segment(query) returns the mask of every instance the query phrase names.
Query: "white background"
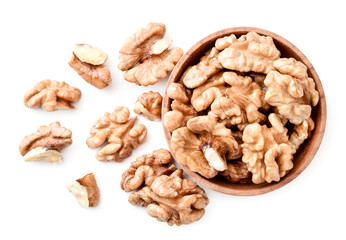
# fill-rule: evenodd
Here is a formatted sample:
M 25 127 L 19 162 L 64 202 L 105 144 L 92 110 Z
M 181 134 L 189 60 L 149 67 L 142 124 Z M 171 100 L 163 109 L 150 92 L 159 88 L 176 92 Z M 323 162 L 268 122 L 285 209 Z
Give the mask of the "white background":
M 0 1 L 0 64 L 1 72 L 0 102 L 1 106 L 0 165 L 0 239 L 163 239 L 311 239 L 345 239 L 346 192 L 345 181 L 346 160 L 345 155 L 345 100 L 346 13 L 341 1 L 216 1 L 89 1 Z M 89 149 L 85 143 L 90 128 L 104 112 L 113 110 L 115 106 L 124 105 L 132 109 L 136 98 L 145 91 L 154 90 L 163 94 L 166 80 L 145 88 L 126 82 L 118 68 L 118 52 L 125 39 L 150 21 L 164 22 L 167 27 L 167 35 L 171 37 L 175 46 L 180 46 L 185 52 L 197 41 L 213 32 L 226 28 L 238 26 L 253 26 L 269 30 L 283 36 L 297 46 L 310 60 L 321 78 L 327 99 L 328 118 L 325 136 L 319 151 L 307 169 L 296 179 L 283 188 L 264 195 L 253 197 L 240 197 L 225 195 L 206 189 L 210 202 L 202 219 L 190 225 L 171 227 L 149 216 L 143 208 L 130 205 L 127 199 L 129 194 L 122 191 L 119 186 L 121 174 L 136 157 L 162 147 L 167 148 L 160 122 L 151 122 L 141 117 L 137 120 L 148 127 L 148 137 L 145 143 L 135 150 L 130 158 L 121 163 L 100 163 L 94 157 L 96 150 Z M 36 131 L 40 125 L 45 125 L 58 120 L 63 125 L 73 131 L 73 144 L 63 151 L 64 161 L 61 165 L 24 162 L 18 150 L 19 143 L 24 136 Z M 49 113 L 39 109 L 27 109 L 23 103 L 23 94 L 37 82 L 47 78 L 66 82 L 81 89 L 83 97 L 74 110 L 57 111 Z M 110 54 L 107 64 L 111 71 L 113 83 L 104 90 L 99 90 L 85 82 L 67 65 L 74 43 L 87 43 L 101 48 Z M 89 172 L 94 172 L 101 192 L 99 207 L 86 209 L 79 206 L 73 195 L 66 190 L 65 183 L 83 176 Z

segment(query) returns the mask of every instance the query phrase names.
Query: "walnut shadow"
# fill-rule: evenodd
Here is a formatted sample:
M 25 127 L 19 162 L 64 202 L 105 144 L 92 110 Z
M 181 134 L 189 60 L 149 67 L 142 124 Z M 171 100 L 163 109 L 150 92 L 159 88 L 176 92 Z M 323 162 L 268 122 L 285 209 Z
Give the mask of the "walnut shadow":
M 162 120 L 165 113 L 170 110 L 171 99 L 167 95 L 167 87 L 173 82 L 177 82 L 188 67 L 197 63 L 207 50 L 214 46 L 216 39 L 234 34 L 238 37 L 251 31 L 255 31 L 261 35 L 270 36 L 272 37 L 276 46 L 281 51 L 281 57 L 292 57 L 302 62 L 307 66 L 309 77 L 313 78 L 315 82 L 317 91 L 319 92 L 320 99 L 318 105 L 313 108 L 311 116 L 315 123 L 315 127 L 311 137 L 304 142 L 294 156 L 294 167 L 289 173 L 278 182 L 257 184 L 239 184 L 231 183 L 218 176 L 212 179 L 208 179 L 203 177 L 197 173 L 191 171 L 187 166 L 178 164 L 192 179 L 210 189 L 226 194 L 240 196 L 252 196 L 267 193 L 282 187 L 292 181 L 303 172 L 313 159 L 319 148 L 322 141 L 325 130 L 327 114 L 325 94 L 319 77 L 311 63 L 303 53 L 294 45 L 282 37 L 269 31 L 252 27 L 235 27 L 222 30 L 209 35 L 198 42 L 182 57 L 172 72 L 166 86 L 165 94 L 163 99 L 162 110 Z M 170 149 L 171 132 L 163 126 L 165 137 Z

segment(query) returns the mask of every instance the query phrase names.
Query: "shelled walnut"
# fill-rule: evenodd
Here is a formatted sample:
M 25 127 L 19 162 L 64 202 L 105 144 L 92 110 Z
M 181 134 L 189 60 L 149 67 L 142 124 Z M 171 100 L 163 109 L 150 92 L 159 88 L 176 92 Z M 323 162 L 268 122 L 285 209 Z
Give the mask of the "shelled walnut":
M 135 125 L 136 117 L 129 119 L 130 111 L 125 107 L 116 107 L 114 111 L 111 113 L 106 112 L 93 126 L 90 131 L 90 135 L 85 143 L 91 148 L 97 148 L 106 142 L 107 144 L 102 147 L 96 154 L 96 159 L 100 161 L 115 161 L 120 162 L 131 155 L 133 149 L 139 147 L 137 146 L 145 141 L 147 133 L 146 127 L 142 124 Z
M 74 47 L 71 59 L 68 63 L 85 81 L 100 89 L 107 87 L 111 83 L 111 79 L 110 72 L 107 66 L 103 65 L 106 61 L 108 59 L 108 55 L 103 51 L 97 48 L 91 46 L 87 44 L 76 44 Z
M 149 91 L 151 92 L 144 93 L 138 97 L 134 107 L 134 112 L 138 114 L 144 114 L 142 115 L 152 121 L 161 119 L 161 113 L 162 97 L 159 92 L 155 92 Z
M 170 225 L 179 225 L 192 223 L 200 219 L 204 215 L 205 209 L 209 201 L 203 189 L 198 186 L 194 181 L 183 178 L 183 171 L 180 169 L 176 169 L 174 165 L 171 161 L 171 155 L 167 150 L 159 149 L 150 154 L 139 157 L 136 161 L 132 162 L 130 167 L 122 176 L 121 185 L 122 189 L 128 192 L 133 191 L 129 197 L 129 202 L 133 205 L 138 205 L 146 207 L 147 211 L 150 216 L 157 218 L 158 221 L 166 222 Z
M 93 173 L 89 173 L 82 178 L 67 183 L 66 186 L 69 191 L 74 195 L 81 206 L 85 208 L 92 207 L 94 207 L 98 205 L 100 197 L 100 192 L 96 182 L 95 177 Z
M 71 140 L 72 133 L 71 131 L 61 126 L 59 122 L 54 122 L 47 126 L 43 125 L 36 132 L 26 136 L 21 142 L 19 146 L 19 150 L 25 161 L 45 161 L 50 162 L 54 164 L 58 163 L 62 161 L 62 156 L 60 151 L 65 148 L 72 144 L 72 138 Z
M 149 23 L 146 28 L 142 28 L 126 40 L 119 52 L 119 63 L 118 68 L 123 71 L 126 71 L 124 75 L 124 79 L 135 84 L 143 86 L 153 85 L 159 81 L 167 76 L 167 72 L 172 71 L 176 63 L 179 61 L 183 54 L 182 48 L 175 47 L 169 50 L 172 40 L 168 38 L 163 38 L 166 32 L 166 26 L 161 23 Z

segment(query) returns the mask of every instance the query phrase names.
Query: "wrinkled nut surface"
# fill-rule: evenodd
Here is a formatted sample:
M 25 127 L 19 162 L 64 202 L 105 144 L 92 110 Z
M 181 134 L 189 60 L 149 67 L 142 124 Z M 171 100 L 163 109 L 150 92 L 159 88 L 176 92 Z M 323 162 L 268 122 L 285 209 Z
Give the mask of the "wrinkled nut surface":
M 82 178 L 75 180 L 77 181 L 72 181 L 66 184 L 67 189 L 74 195 L 81 206 L 85 208 L 98 206 L 96 205 L 98 204 L 100 197 L 100 192 L 96 182 L 95 177 L 93 173 L 89 173 Z
M 134 108 L 134 112 L 138 114 L 144 114 L 142 115 L 152 121 L 161 119 L 161 115 L 162 97 L 159 92 L 155 92 L 149 91 L 151 92 L 144 93 L 140 95 L 135 104 Z
M 310 118 L 309 118 L 305 120 L 300 124 L 294 126 L 292 134 L 290 136 L 289 140 L 291 144 L 293 149 L 298 150 L 299 146 L 309 137 L 310 137 L 311 133 L 314 129 L 315 125 L 312 119 Z
M 106 112 L 93 126 L 90 131 L 90 135 L 87 140 L 87 145 L 91 148 L 96 148 L 107 142 L 96 154 L 96 159 L 100 161 L 115 161 L 120 162 L 131 155 L 133 149 L 137 148 L 139 144 L 143 143 L 146 139 L 147 131 L 146 127 L 142 124 L 135 125 L 136 117 L 129 119 L 130 113 L 127 107 L 115 107 L 115 110 L 111 113 Z
M 188 103 L 183 103 L 176 100 L 174 100 L 171 105 L 172 111 L 166 112 L 163 118 L 163 123 L 166 128 L 170 131 L 172 132 L 177 129 L 181 127 L 186 126 L 186 123 L 192 118 L 197 116 L 197 112 L 196 111 L 192 106 L 187 104 Z
M 71 140 L 72 133 L 71 131 L 61 126 L 59 122 L 54 122 L 47 126 L 41 126 L 36 132 L 26 136 L 21 142 L 19 146 L 19 150 L 25 161 L 45 161 L 54 163 L 58 163 L 62 161 L 62 156 L 60 152 L 63 149 L 72 144 L 72 138 Z
M 106 53 L 100 49 L 87 44 L 76 44 L 73 49 L 73 52 L 77 57 L 80 61 L 90 64 L 95 65 L 100 65 L 106 62 L 108 58 L 108 57 L 107 53 Z
M 245 163 L 240 160 L 236 160 L 228 162 L 226 171 L 220 172 L 220 176 L 221 175 L 226 178 L 226 180 L 232 183 L 239 183 L 243 184 L 250 183 L 252 182 L 251 178 L 252 178 L 251 172 L 248 169 Z
M 71 58 L 69 62 L 68 62 L 71 67 L 87 82 L 92 85 L 98 88 L 98 89 L 102 89 L 108 86 L 111 82 L 111 77 L 109 69 L 104 65 L 93 65 L 82 61 L 73 53 Z
M 185 103 L 189 101 L 190 99 L 188 94 L 187 91 L 182 84 L 178 83 L 172 83 L 168 86 L 167 90 L 167 94 L 169 98 L 176 100 L 180 102 Z
M 79 101 L 81 97 L 81 91 L 77 88 L 69 86 L 68 83 L 49 80 L 44 80 L 39 82 L 31 89 L 25 93 L 24 98 L 24 102 L 26 107 L 32 108 L 41 107 L 42 109 L 50 112 L 59 109 L 72 109 L 76 108 L 71 104 Z
M 139 30 L 129 38 L 126 41 L 119 52 L 119 63 L 118 68 L 123 71 L 126 71 L 124 75 L 124 79 L 130 82 L 132 82 L 138 85 L 145 86 L 156 84 L 161 79 L 165 78 L 168 72 L 172 71 L 176 63 L 179 61 L 183 54 L 182 48 L 176 48 L 168 49 L 172 42 L 170 38 L 163 39 L 166 32 L 166 26 L 161 23 L 149 23 L 146 27 Z
M 147 154 L 137 158 L 136 161 L 132 162 L 129 169 L 122 174 L 121 187 L 124 191 L 129 192 L 135 190 L 144 184 L 149 187 L 157 176 L 165 175 L 169 175 L 174 172 L 176 168 L 172 162 L 172 158 L 170 152 L 164 149 L 159 149 L 150 154 Z
M 146 186 L 139 190 L 132 193 L 129 197 L 129 202 L 133 205 L 139 205 L 147 208 L 147 212 L 150 216 L 154 217 L 159 221 L 168 223 L 168 225 L 175 225 L 189 224 L 198 220 L 204 215 L 205 209 L 209 201 L 203 189 L 198 186 L 194 181 L 187 179 L 183 179 L 183 173 L 181 169 L 179 169 L 169 175 L 163 175 L 156 177 L 150 186 Z

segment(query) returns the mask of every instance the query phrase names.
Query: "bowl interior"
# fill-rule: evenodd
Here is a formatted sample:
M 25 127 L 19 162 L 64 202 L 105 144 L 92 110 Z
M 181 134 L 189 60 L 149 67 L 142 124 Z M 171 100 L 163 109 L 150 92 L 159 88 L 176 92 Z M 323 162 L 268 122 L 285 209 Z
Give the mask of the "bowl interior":
M 304 63 L 308 68 L 308 75 L 313 78 L 316 84 L 316 88 L 319 93 L 320 100 L 317 106 L 313 107 L 312 116 L 311 116 L 315 123 L 315 129 L 312 133 L 312 136 L 303 143 L 295 155 L 293 160 L 294 166 L 292 170 L 278 182 L 257 184 L 238 184 L 230 183 L 220 176 L 210 179 L 205 178 L 198 174 L 192 171 L 186 166 L 180 165 L 187 174 L 196 181 L 204 186 L 219 192 L 232 195 L 245 196 L 257 195 L 269 192 L 284 186 L 295 178 L 306 168 L 313 158 L 319 147 L 323 137 L 326 121 L 326 103 L 323 88 L 319 78 L 311 63 L 299 49 L 285 39 L 276 34 L 262 29 L 247 27 L 237 27 L 222 30 L 211 34 L 195 44 L 181 59 L 172 72 L 167 84 L 166 91 L 170 83 L 177 82 L 188 67 L 196 64 L 206 51 L 213 47 L 217 39 L 226 36 L 234 34 L 238 37 L 251 31 L 255 31 L 259 34 L 272 37 L 276 46 L 281 51 L 281 57 L 292 57 Z M 170 108 L 171 101 L 165 92 L 162 108 L 162 117 Z M 171 133 L 163 126 L 166 139 L 170 147 Z

